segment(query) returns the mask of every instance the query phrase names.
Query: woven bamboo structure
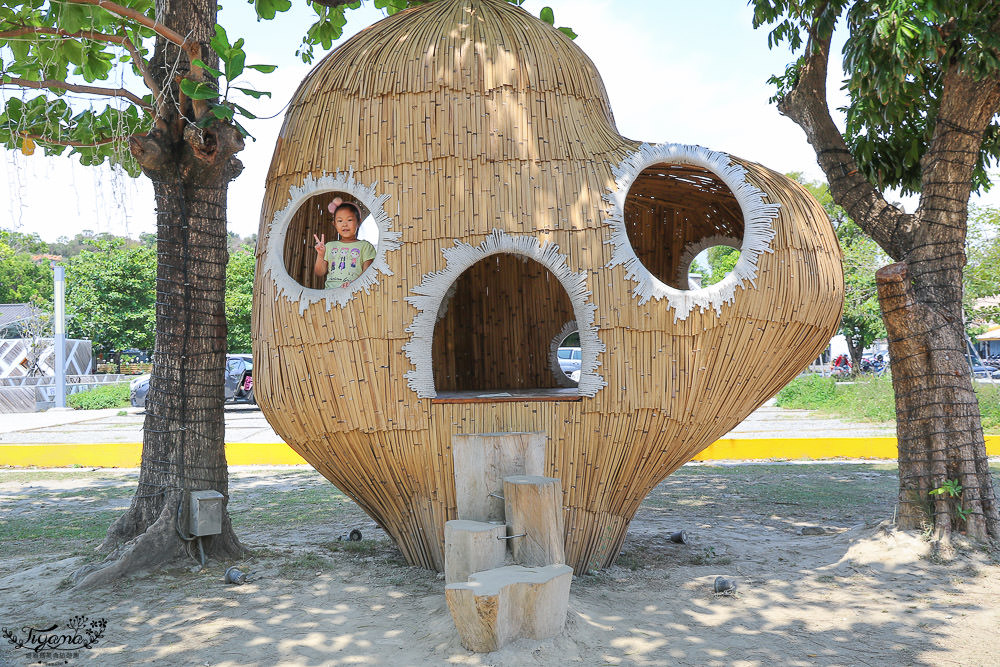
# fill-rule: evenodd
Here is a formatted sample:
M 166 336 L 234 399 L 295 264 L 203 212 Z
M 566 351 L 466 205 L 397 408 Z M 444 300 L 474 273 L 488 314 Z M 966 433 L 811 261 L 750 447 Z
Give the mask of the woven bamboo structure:
M 764 403 L 824 349 L 840 318 L 843 286 L 839 247 L 823 209 L 800 186 L 763 166 L 699 147 L 643 144 L 619 136 L 599 72 L 570 39 L 504 0 L 441 0 L 389 17 L 355 36 L 321 62 L 302 84 L 290 105 L 267 178 L 259 238 L 254 308 L 255 388 L 259 404 L 278 435 L 386 528 L 410 562 L 441 570 L 444 521 L 457 517 L 451 443 L 454 434 L 538 431 L 546 433 L 545 474 L 562 479 L 567 561 L 580 572 L 612 563 L 641 500 L 657 483 Z M 313 233 L 334 233 L 325 205 L 335 194 L 359 202 L 379 227 L 377 256 L 369 270 L 347 287 L 323 291 L 311 275 Z M 699 249 L 719 244 L 741 248 L 737 266 L 720 284 L 687 290 L 688 265 Z M 578 328 L 583 361 L 578 385 L 569 386 L 549 359 L 556 336 Z

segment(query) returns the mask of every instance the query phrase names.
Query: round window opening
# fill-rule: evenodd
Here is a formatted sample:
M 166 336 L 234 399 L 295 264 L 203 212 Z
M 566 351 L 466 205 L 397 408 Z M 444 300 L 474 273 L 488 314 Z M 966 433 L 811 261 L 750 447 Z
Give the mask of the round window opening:
M 743 242 L 745 224 L 742 209 L 733 192 L 719 176 L 706 168 L 691 164 L 662 162 L 644 168 L 632 183 L 624 203 L 623 219 L 626 233 L 637 258 L 653 276 L 668 286 L 681 290 L 696 289 L 721 280 L 734 266 Z M 721 247 L 727 251 L 718 257 L 699 256 L 704 250 Z M 715 259 L 723 260 L 730 268 L 715 276 Z
M 582 366 L 582 351 L 579 332 L 576 321 L 572 320 L 566 323 L 560 331 L 552 340 L 550 344 L 550 369 L 560 386 L 567 387 L 578 387 Z
M 328 278 L 336 282 L 335 287 L 347 285 L 361 275 L 376 256 L 379 240 L 379 229 L 369 210 L 359 199 L 347 192 L 327 191 L 312 195 L 297 208 L 288 224 L 283 247 L 283 262 L 289 277 L 305 287 L 315 289 L 329 288 Z M 358 215 L 347 206 L 337 209 L 337 198 L 341 204 L 353 204 Z M 338 224 L 346 232 L 342 238 L 338 231 Z M 324 248 L 322 255 L 316 249 L 321 242 Z M 343 221 L 339 223 L 335 221 L 334 210 Z M 351 219 L 360 217 L 351 225 Z M 318 271 L 321 263 L 324 271 Z
M 710 286 L 721 282 L 729 273 L 733 271 L 741 255 L 740 250 L 736 247 L 725 245 L 715 245 L 699 252 L 691 263 L 688 273 L 688 289 L 698 289 Z

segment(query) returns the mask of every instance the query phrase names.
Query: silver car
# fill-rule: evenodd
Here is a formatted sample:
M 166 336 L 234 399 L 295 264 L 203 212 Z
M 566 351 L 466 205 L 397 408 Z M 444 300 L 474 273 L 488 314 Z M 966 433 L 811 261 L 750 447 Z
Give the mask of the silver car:
M 227 354 L 224 389 L 226 401 L 256 405 L 253 386 L 252 370 L 253 366 L 252 355 L 246 354 Z M 133 379 L 130 383 L 130 402 L 133 407 L 144 408 L 149 390 L 150 375 L 146 374 Z

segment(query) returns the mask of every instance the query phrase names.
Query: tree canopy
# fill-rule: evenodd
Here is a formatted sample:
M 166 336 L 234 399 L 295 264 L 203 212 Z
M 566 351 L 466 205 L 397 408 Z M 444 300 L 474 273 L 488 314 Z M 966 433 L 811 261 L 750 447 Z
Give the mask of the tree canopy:
M 154 249 L 120 239 L 98 241 L 94 250 L 86 250 L 66 261 L 66 278 L 67 332 L 70 337 L 91 339 L 97 351 L 112 352 L 129 348 L 152 349 L 154 344 L 156 287 L 156 254 Z
M 799 181 L 822 205 L 834 228 L 843 253 L 843 265 L 845 280 L 845 303 L 839 332 L 845 337 L 855 369 L 859 368 L 859 364 L 863 350 L 877 340 L 886 336 L 886 331 L 881 317 L 876 286 L 876 271 L 891 260 L 850 218 L 844 209 L 835 203 L 826 183 L 806 180 L 798 173 L 791 173 L 791 177 Z
M 773 24 L 769 37 L 769 46 L 785 45 L 801 55 L 782 72 L 769 80 L 777 89 L 772 101 L 784 100 L 798 83 L 808 55 L 812 55 L 831 34 L 842 18 L 847 36 L 843 52 L 844 88 L 850 99 L 846 112 L 844 139 L 862 174 L 879 189 L 898 188 L 906 194 L 921 192 L 921 161 L 929 148 L 938 121 L 946 70 L 959 69 L 976 81 L 995 76 L 1000 64 L 1000 37 L 993 22 L 998 9 L 994 0 L 833 0 L 754 0 L 754 27 Z M 990 187 L 988 167 L 1000 158 L 1000 124 L 995 117 L 989 124 L 976 157 L 972 181 L 976 190 Z
M 229 352 L 251 352 L 251 310 L 255 264 L 254 245 L 243 245 L 231 253 L 226 272 L 226 316 L 228 328 L 227 344 Z
M 966 317 L 969 323 L 988 322 L 1000 323 L 1000 304 L 982 306 L 976 304 L 981 300 L 1000 295 L 1000 210 L 993 208 L 974 208 L 970 216 L 969 229 L 969 240 L 967 248 L 967 264 L 964 276 Z

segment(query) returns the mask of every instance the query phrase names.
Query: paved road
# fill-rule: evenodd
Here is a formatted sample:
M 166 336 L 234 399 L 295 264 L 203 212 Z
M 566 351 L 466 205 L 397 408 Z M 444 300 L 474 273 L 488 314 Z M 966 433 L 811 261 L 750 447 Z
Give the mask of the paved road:
M 50 410 L 42 413 L 0 415 L 0 444 L 57 444 L 130 443 L 141 442 L 144 413 L 141 409 L 130 408 L 125 410 L 67 411 Z M 787 438 L 895 436 L 895 424 L 859 424 L 821 417 L 809 410 L 786 410 L 769 405 L 765 405 L 752 414 L 726 437 L 736 438 Z M 227 405 L 225 409 L 226 417 L 226 442 L 271 443 L 281 442 L 257 407 L 246 405 Z

